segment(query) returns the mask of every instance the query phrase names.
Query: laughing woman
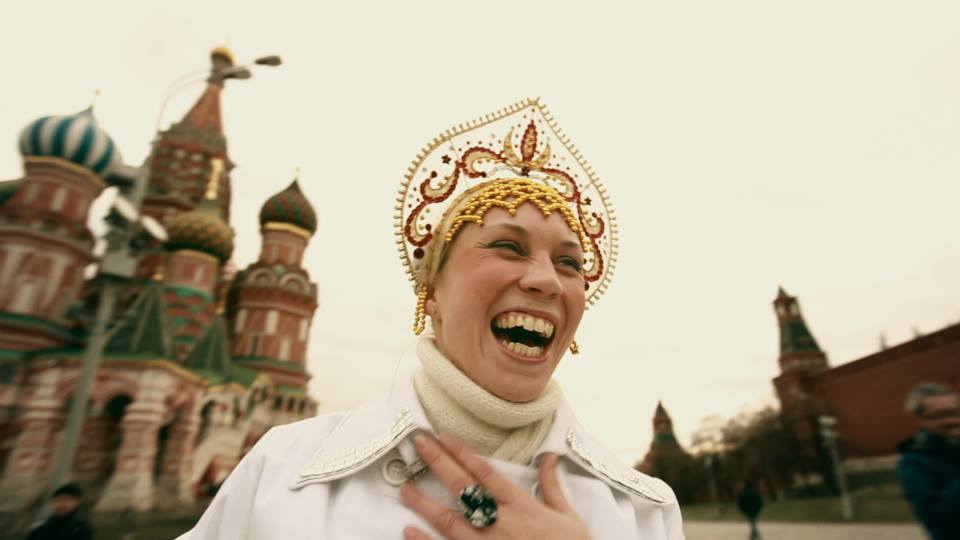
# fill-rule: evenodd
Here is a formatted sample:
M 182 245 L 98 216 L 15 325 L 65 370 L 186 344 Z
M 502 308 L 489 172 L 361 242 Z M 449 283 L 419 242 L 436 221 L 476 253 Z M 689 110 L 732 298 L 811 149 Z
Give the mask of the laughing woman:
M 270 430 L 231 474 L 195 528 L 184 539 L 342 539 L 397 538 L 683 539 L 677 500 L 666 483 L 632 470 L 586 433 L 575 418 L 552 374 L 565 352 L 578 353 L 574 337 L 585 308 L 605 292 L 616 259 L 616 225 L 606 191 L 539 101 L 529 100 L 448 131 L 436 139 L 414 160 L 396 202 L 397 246 L 418 300 L 413 332 L 422 334 L 428 315 L 433 330 L 420 336 L 416 349 L 422 367 L 390 395 L 347 413 L 326 415 Z

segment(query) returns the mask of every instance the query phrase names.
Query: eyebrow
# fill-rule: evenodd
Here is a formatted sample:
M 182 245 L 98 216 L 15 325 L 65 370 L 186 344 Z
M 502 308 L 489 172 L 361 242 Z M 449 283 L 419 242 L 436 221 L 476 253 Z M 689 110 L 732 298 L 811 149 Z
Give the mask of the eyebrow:
M 531 234 L 523 227 L 515 224 L 507 223 L 503 223 L 494 225 L 489 228 L 506 228 L 527 239 Z M 579 242 L 570 241 L 569 239 L 564 241 L 559 245 L 564 248 L 577 249 L 583 249 Z
M 507 223 L 502 223 L 491 226 L 490 228 L 506 228 L 513 231 L 518 234 L 525 237 L 529 237 L 530 235 L 528 231 L 523 227 L 518 225 Z

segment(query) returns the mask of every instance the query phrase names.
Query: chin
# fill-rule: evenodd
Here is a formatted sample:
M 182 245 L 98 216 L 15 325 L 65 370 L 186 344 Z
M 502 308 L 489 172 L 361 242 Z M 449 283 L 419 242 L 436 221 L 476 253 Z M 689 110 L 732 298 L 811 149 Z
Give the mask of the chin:
M 549 377 L 541 381 L 527 380 L 520 384 L 502 385 L 486 389 L 496 396 L 507 401 L 518 403 L 524 403 L 532 401 L 540 397 L 549 381 Z M 515 382 L 511 379 L 527 378 L 520 375 L 516 375 L 504 374 L 497 378 L 495 382 Z

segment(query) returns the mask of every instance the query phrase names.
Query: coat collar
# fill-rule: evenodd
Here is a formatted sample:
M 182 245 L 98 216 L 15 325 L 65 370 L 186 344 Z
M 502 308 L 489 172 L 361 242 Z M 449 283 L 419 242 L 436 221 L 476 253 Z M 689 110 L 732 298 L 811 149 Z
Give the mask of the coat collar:
M 418 432 L 434 433 L 413 388 L 412 377 L 408 376 L 386 397 L 369 402 L 348 414 L 344 418 L 320 444 L 313 456 L 302 468 L 290 486 L 294 491 L 309 484 L 329 482 L 352 475 L 373 463 Z M 566 458 L 613 488 L 632 496 L 654 503 L 672 503 L 672 497 L 659 486 L 655 487 L 651 478 L 622 464 L 612 453 L 592 438 L 578 422 L 566 401 L 562 400 L 555 415 L 553 423 L 535 458 L 535 464 L 544 453 L 553 453 Z

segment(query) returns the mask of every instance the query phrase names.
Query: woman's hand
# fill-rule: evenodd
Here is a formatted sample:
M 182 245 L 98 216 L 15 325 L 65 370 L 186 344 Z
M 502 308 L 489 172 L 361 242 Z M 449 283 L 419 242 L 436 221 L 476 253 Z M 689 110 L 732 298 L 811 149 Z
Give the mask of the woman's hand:
M 539 474 L 539 491 L 543 501 L 538 500 L 496 470 L 484 459 L 474 453 L 463 442 L 442 434 L 439 442 L 431 437 L 422 435 L 415 438 L 415 445 L 420 456 L 440 481 L 456 499 L 465 487 L 477 483 L 484 487 L 497 502 L 497 517 L 495 523 L 483 529 L 472 526 L 458 510 L 447 508 L 418 489 L 411 481 L 401 486 L 401 495 L 405 504 L 418 513 L 447 539 L 454 540 L 490 539 L 590 539 L 586 527 L 571 507 L 562 492 L 556 472 L 558 457 L 554 454 L 546 454 L 541 463 Z M 429 540 L 430 536 L 415 527 L 407 527 L 404 532 L 405 540 Z

